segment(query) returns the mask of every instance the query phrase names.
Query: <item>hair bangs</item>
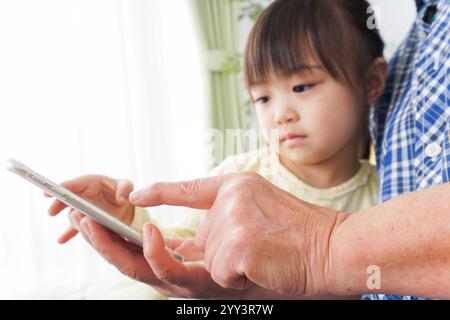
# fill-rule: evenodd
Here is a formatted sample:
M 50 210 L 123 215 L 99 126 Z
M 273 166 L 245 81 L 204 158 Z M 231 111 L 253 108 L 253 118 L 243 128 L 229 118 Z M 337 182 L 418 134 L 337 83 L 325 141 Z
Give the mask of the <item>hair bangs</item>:
M 314 48 L 311 35 L 307 27 L 307 23 L 297 14 L 293 14 L 286 16 L 278 15 L 276 11 L 268 11 L 268 14 L 261 16 L 259 22 L 252 31 L 249 37 L 244 57 L 244 72 L 245 84 L 247 88 L 262 83 L 267 83 L 274 76 L 289 76 L 322 64 Z
M 255 84 L 268 82 L 272 76 L 288 76 L 312 67 L 321 67 L 333 77 L 338 80 L 346 83 L 355 88 L 359 86 L 359 80 L 367 66 L 376 58 L 382 55 L 384 44 L 376 30 L 368 30 L 366 24 L 368 3 L 364 0 L 277 0 L 270 5 L 259 18 L 250 34 L 244 56 L 243 67 L 245 85 L 249 88 Z

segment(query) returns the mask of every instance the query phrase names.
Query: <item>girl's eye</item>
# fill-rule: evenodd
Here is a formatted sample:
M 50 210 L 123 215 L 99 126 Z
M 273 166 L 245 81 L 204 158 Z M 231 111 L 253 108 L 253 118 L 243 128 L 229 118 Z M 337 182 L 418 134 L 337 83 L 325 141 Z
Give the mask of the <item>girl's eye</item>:
M 258 104 L 264 104 L 268 102 L 269 101 L 269 97 L 262 97 L 258 98 L 255 102 Z
M 293 88 L 293 91 L 297 93 L 301 93 L 311 89 L 314 86 L 312 85 L 298 85 Z

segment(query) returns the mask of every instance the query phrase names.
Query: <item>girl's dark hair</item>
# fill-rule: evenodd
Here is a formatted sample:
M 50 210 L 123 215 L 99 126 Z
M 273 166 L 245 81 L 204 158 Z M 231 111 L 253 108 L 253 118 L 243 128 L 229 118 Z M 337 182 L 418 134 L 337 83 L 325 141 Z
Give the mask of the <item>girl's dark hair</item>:
M 257 83 L 266 82 L 272 74 L 280 76 L 289 76 L 304 68 L 308 68 L 308 63 L 312 59 L 321 64 L 335 79 L 344 81 L 356 88 L 370 63 L 378 57 L 383 57 L 384 43 L 377 29 L 371 27 L 374 23 L 374 18 L 371 13 L 369 3 L 365 0 L 276 0 L 264 11 L 257 21 L 250 34 L 244 56 L 244 78 L 247 89 Z

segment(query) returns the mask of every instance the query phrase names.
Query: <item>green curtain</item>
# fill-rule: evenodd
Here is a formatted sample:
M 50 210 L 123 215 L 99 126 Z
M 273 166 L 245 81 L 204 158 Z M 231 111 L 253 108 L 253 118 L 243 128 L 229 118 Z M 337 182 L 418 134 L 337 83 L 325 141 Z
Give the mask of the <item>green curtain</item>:
M 239 70 L 235 70 L 231 72 L 224 71 L 224 65 L 229 61 L 236 61 L 239 56 L 238 40 L 239 24 L 239 1 L 235 0 L 191 0 L 193 5 L 194 13 L 203 44 L 205 61 L 205 65 L 208 70 L 209 93 L 210 95 L 209 108 L 210 122 L 209 127 L 221 130 L 225 135 L 226 129 L 248 129 L 250 126 L 250 119 L 242 98 L 242 85 L 241 76 Z M 223 155 L 225 157 L 233 153 L 232 150 L 224 150 Z M 220 161 L 224 159 L 216 159 L 216 161 Z

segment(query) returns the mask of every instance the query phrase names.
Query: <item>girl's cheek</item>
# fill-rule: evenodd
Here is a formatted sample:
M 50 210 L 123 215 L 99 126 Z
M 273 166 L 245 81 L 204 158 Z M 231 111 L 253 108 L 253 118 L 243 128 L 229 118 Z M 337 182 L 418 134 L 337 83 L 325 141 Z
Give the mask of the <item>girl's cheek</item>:
M 346 120 L 342 119 L 341 115 L 334 112 L 329 112 L 327 109 L 322 112 L 317 112 L 309 117 L 304 121 L 306 131 L 323 141 L 330 141 L 330 144 L 337 139 L 345 130 L 348 124 Z
M 302 123 L 306 128 L 317 132 L 317 131 L 321 132 L 325 130 L 329 130 L 331 128 L 335 125 L 337 115 L 333 112 L 330 112 L 329 108 L 327 108 L 320 106 L 316 106 L 308 110 L 304 110 L 302 114 Z
M 267 116 L 263 118 L 259 117 L 258 120 L 259 128 L 260 132 L 257 133 L 263 137 L 265 142 L 273 147 L 278 147 L 279 143 L 280 136 L 280 132 L 277 126 L 274 122 L 274 120 L 271 116 Z
M 270 129 L 274 127 L 274 121 L 273 116 L 269 110 L 262 111 L 260 110 L 256 112 L 256 113 L 258 124 L 261 130 L 262 129 Z
M 347 113 L 343 109 L 341 112 L 333 115 L 328 115 L 321 120 L 329 124 L 322 127 L 324 128 L 323 133 L 325 140 L 330 141 L 337 144 L 345 143 L 349 139 L 354 136 L 355 132 L 359 126 L 357 119 L 356 114 Z

